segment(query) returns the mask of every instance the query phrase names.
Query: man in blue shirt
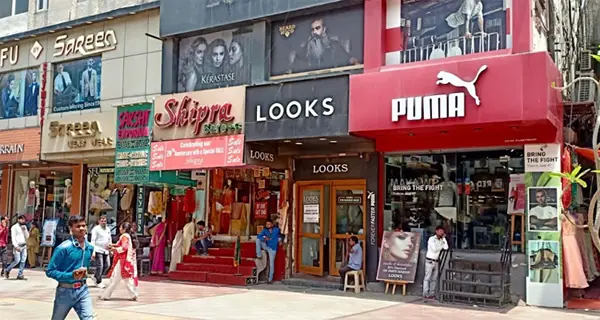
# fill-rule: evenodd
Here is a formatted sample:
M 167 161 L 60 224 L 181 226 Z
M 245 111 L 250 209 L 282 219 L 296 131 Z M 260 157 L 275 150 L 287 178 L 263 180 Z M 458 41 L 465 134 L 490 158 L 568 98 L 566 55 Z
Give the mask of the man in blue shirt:
M 340 282 L 342 286 L 341 291 L 343 288 L 345 278 L 345 274 L 349 271 L 357 271 L 362 269 L 363 255 L 362 248 L 356 236 L 351 236 L 348 241 L 349 250 L 348 255 L 348 265 L 344 266 L 339 269 L 340 277 Z
M 268 283 L 271 284 L 273 280 L 274 271 L 275 265 L 274 265 L 276 253 L 277 252 L 280 233 L 280 228 L 273 226 L 273 222 L 267 219 L 265 227 L 257 237 L 256 242 L 256 255 L 257 259 L 262 259 L 262 250 L 267 251 L 269 260 L 269 272 Z
M 47 277 L 51 278 L 58 281 L 51 320 L 64 320 L 72 308 L 73 308 L 81 320 L 90 320 L 94 318 L 92 300 L 86 283 L 87 271 L 94 249 L 93 245 L 86 240 L 87 230 L 85 219 L 81 216 L 71 216 L 68 221 L 72 236 L 71 238 L 61 243 L 55 250 L 49 263 L 46 273 Z

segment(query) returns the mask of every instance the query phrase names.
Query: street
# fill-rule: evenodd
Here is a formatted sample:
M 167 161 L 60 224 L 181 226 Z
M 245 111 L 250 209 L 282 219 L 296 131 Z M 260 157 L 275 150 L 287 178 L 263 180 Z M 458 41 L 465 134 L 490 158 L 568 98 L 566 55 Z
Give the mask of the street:
M 240 320 L 255 319 L 312 319 L 316 320 L 335 319 L 348 319 L 352 320 L 367 319 L 411 319 L 446 320 L 470 318 L 479 318 L 487 320 L 508 319 L 514 320 L 527 319 L 562 320 L 574 316 L 581 320 L 600 319 L 600 314 L 589 312 L 574 313 L 563 310 L 554 310 L 523 306 L 517 306 L 502 311 L 462 306 L 453 306 L 434 303 L 424 304 L 416 297 L 393 296 L 369 292 L 358 295 L 336 291 L 331 291 L 275 285 L 271 286 L 261 285 L 251 289 L 194 285 L 179 283 L 141 281 L 139 287 L 140 297 L 137 302 L 129 301 L 124 286 L 116 290 L 112 301 L 102 301 L 97 298 L 101 289 L 92 286 L 90 290 L 94 299 L 95 311 L 100 319 L 120 320 L 143 319 L 153 320 L 172 319 Z M 26 270 L 27 281 L 7 280 L 0 280 L 0 320 L 46 320 L 50 318 L 56 282 L 46 278 L 43 272 Z M 73 311 L 68 319 L 78 319 Z

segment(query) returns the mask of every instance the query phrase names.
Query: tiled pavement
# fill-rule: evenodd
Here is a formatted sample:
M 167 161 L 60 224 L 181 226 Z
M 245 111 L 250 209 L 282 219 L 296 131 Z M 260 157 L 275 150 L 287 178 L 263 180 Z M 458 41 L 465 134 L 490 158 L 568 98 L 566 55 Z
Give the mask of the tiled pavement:
M 495 311 L 485 310 L 480 308 L 448 306 L 435 303 L 423 304 L 413 297 L 403 298 L 398 295 L 393 297 L 375 293 L 361 293 L 359 298 L 352 293 L 330 292 L 281 286 L 257 287 L 253 289 L 192 285 L 167 282 L 146 282 L 142 281 L 139 288 L 140 298 L 138 302 L 128 301 L 124 287 L 116 290 L 113 301 L 101 301 L 96 298 L 102 290 L 92 286 L 91 290 L 98 319 L 123 320 L 139 319 L 158 320 L 200 319 L 213 320 L 283 319 L 293 320 L 297 319 L 326 320 L 334 319 L 365 320 L 409 319 L 448 320 L 468 318 L 490 320 L 523 320 L 528 319 L 561 320 L 575 317 L 579 320 L 600 320 L 600 313 L 570 313 L 563 310 L 552 310 L 521 306 L 509 310 Z M 12 281 L 0 280 L 0 320 L 48 320 L 51 313 L 55 283 L 44 276 L 42 272 L 27 271 L 28 281 Z M 78 319 L 72 313 L 68 319 Z

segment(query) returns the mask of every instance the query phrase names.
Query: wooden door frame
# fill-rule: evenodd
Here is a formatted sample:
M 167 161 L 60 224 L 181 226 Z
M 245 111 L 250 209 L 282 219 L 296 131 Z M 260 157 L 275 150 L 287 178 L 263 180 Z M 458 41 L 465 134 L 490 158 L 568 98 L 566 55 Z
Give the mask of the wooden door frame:
M 294 194 L 297 211 L 295 220 L 297 230 L 294 230 L 295 250 L 294 258 L 296 262 L 294 270 L 297 273 L 301 272 L 300 267 L 301 255 L 300 248 L 301 230 L 303 222 L 301 218 L 302 214 L 300 210 L 301 206 L 301 188 L 309 186 L 323 186 L 328 185 L 331 187 L 335 187 L 339 186 L 344 187 L 361 187 L 364 189 L 363 198 L 363 228 L 366 233 L 366 213 L 367 179 L 330 179 L 328 180 L 317 180 L 297 181 L 295 182 L 296 188 L 295 194 Z M 329 252 L 330 263 L 329 264 L 329 274 L 340 275 L 336 267 L 335 269 L 335 261 L 331 259 L 335 257 L 335 246 L 331 246 Z M 365 241 L 366 235 L 364 232 L 363 235 L 356 235 L 363 244 L 363 269 L 364 269 L 366 257 L 365 248 Z M 330 211 L 330 227 L 328 231 L 333 231 L 332 221 L 336 222 L 334 216 Z M 335 244 L 333 232 L 331 232 L 330 242 Z M 320 206 L 322 213 L 324 208 L 324 201 Z M 335 195 L 330 191 L 330 197 L 335 197 Z M 330 208 L 332 203 L 330 199 Z M 346 238 L 351 237 L 348 234 Z M 323 249 L 323 242 L 321 247 Z
M 297 270 L 300 272 L 313 275 L 323 276 L 324 272 L 324 267 L 323 263 L 324 259 L 324 233 L 323 235 L 324 227 L 324 185 L 306 185 L 302 186 L 298 186 L 298 193 L 299 197 L 297 197 L 298 205 L 298 229 L 296 233 L 296 236 L 298 248 L 296 260 L 297 262 Z M 319 219 L 320 233 L 318 234 L 310 233 L 304 234 L 302 230 L 303 218 L 302 220 L 303 215 L 302 192 L 304 188 L 311 190 L 320 190 L 319 213 Z M 319 247 L 319 267 L 302 266 L 301 263 L 302 252 L 303 248 L 302 249 L 301 238 L 304 236 L 315 239 L 318 237 L 320 246 Z

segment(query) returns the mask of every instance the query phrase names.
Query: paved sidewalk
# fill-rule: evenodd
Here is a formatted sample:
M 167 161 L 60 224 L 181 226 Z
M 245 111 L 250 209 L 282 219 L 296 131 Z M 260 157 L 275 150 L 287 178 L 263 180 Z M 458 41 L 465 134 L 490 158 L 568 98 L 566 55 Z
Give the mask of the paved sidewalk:
M 140 281 L 140 298 L 138 302 L 129 301 L 124 287 L 116 290 L 113 301 L 102 301 L 97 298 L 102 289 L 91 287 L 98 319 L 123 320 L 139 319 L 158 320 L 202 319 L 207 320 L 287 319 L 292 320 L 300 319 L 323 320 L 343 319 L 356 320 L 362 319 L 369 320 L 406 319 L 449 320 L 459 319 L 510 320 L 532 319 L 555 320 L 600 320 L 600 313 L 574 313 L 563 310 L 553 310 L 522 306 L 500 311 L 460 306 L 452 306 L 435 303 L 425 304 L 415 297 L 392 296 L 369 292 L 358 295 L 336 291 L 329 291 L 280 285 L 266 286 L 256 286 L 251 289 L 213 286 L 205 286 L 168 282 L 150 282 Z M 0 280 L 0 320 L 46 320 L 50 318 L 56 283 L 52 280 L 46 278 L 42 272 L 27 270 L 28 281 Z M 68 319 L 78 319 L 72 312 Z

